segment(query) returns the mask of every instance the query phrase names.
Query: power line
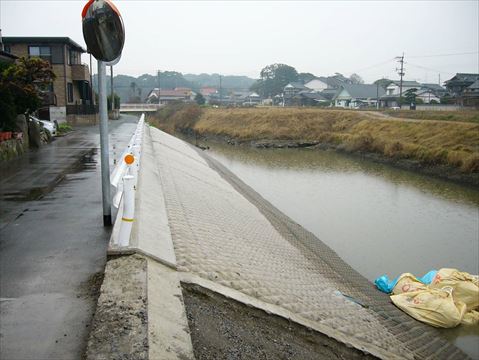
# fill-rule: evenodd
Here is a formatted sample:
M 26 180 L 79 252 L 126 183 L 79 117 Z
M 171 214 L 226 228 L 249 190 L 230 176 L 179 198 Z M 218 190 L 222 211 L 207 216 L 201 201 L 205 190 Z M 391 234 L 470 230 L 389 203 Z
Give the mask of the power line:
M 453 53 L 445 54 L 429 55 L 411 56 L 408 57 L 412 58 L 419 58 L 438 57 L 453 56 L 468 55 L 479 54 L 479 52 L 464 52 L 462 53 Z
M 408 65 L 422 69 L 427 70 L 434 71 L 434 72 L 450 74 L 455 74 L 455 73 L 447 71 L 440 70 L 423 66 L 414 64 L 409 62 L 406 62 Z
M 391 58 L 389 59 L 388 59 L 379 63 L 369 66 L 359 69 L 352 71 L 352 73 L 360 72 L 363 71 L 377 67 L 378 67 L 387 63 L 391 62 L 395 60 L 395 58 Z

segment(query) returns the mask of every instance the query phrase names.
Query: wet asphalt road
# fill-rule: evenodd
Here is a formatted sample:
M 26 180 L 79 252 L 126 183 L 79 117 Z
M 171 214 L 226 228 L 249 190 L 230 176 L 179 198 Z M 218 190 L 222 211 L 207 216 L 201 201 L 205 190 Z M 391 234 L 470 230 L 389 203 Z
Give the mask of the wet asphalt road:
M 96 301 L 92 288 L 101 276 L 106 260 L 106 249 L 111 229 L 104 229 L 102 222 L 102 211 L 98 127 L 79 127 L 76 131 L 44 147 L 0 168 L 0 359 L 81 359 L 85 348 L 91 319 Z M 116 152 L 110 151 L 110 160 L 120 155 L 134 131 L 137 118 L 132 116 L 123 116 L 119 121 L 110 122 L 110 150 L 115 144 Z

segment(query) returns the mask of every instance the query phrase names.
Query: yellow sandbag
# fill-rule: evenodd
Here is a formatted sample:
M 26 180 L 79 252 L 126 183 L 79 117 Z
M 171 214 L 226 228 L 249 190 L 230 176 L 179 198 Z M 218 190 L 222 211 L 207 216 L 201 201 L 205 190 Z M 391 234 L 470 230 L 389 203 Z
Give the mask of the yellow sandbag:
M 453 296 L 455 301 L 460 301 L 466 304 L 468 311 L 479 308 L 479 277 L 470 274 L 466 272 L 461 272 L 456 269 L 444 268 L 439 270 L 429 287 L 430 288 L 434 289 L 446 287 L 451 287 L 453 290 Z
M 427 289 L 426 285 L 419 281 L 413 274 L 409 273 L 403 273 L 398 279 L 396 284 L 393 289 L 392 294 L 395 295 L 401 294 L 406 292 L 410 292 Z
M 462 324 L 467 325 L 475 325 L 479 324 L 479 311 L 475 310 L 471 310 L 471 311 L 465 313 L 465 314 L 461 322 Z
M 410 292 L 405 292 L 401 294 L 391 296 L 391 299 L 394 304 L 409 315 L 418 320 L 436 327 L 449 328 L 457 326 L 462 320 L 466 311 L 466 305 L 460 301 L 454 301 L 451 288 L 444 288 L 442 289 L 429 289 Z

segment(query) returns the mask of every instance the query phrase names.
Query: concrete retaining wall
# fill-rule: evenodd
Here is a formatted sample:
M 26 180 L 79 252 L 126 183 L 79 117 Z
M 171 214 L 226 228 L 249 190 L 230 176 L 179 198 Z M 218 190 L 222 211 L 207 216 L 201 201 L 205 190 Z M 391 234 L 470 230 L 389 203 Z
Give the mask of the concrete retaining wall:
M 24 154 L 27 149 L 28 149 L 28 145 L 27 140 L 23 139 L 19 140 L 15 139 L 0 142 L 0 161 L 7 161 L 17 157 Z

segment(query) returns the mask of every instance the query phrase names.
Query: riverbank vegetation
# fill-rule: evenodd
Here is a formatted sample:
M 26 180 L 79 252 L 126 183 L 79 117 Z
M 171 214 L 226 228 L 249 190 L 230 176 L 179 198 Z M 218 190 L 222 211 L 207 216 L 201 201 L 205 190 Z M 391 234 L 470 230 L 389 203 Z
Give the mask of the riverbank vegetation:
M 259 144 L 274 147 L 282 143 L 307 142 L 316 143 L 352 153 L 372 153 L 393 160 L 402 159 L 415 161 L 422 166 L 448 166 L 464 173 L 479 173 L 479 124 L 475 123 L 421 120 L 401 120 L 359 111 L 304 108 L 233 108 L 229 109 L 201 108 L 195 105 L 183 105 L 178 104 L 163 108 L 151 121 L 160 128 L 171 133 L 176 131 L 193 132 L 201 136 L 221 138 L 229 142 Z
M 479 123 L 479 110 L 448 110 L 444 111 L 424 110 L 387 110 L 383 112 L 392 117 L 409 119 L 424 120 L 452 121 L 466 122 L 470 122 Z

